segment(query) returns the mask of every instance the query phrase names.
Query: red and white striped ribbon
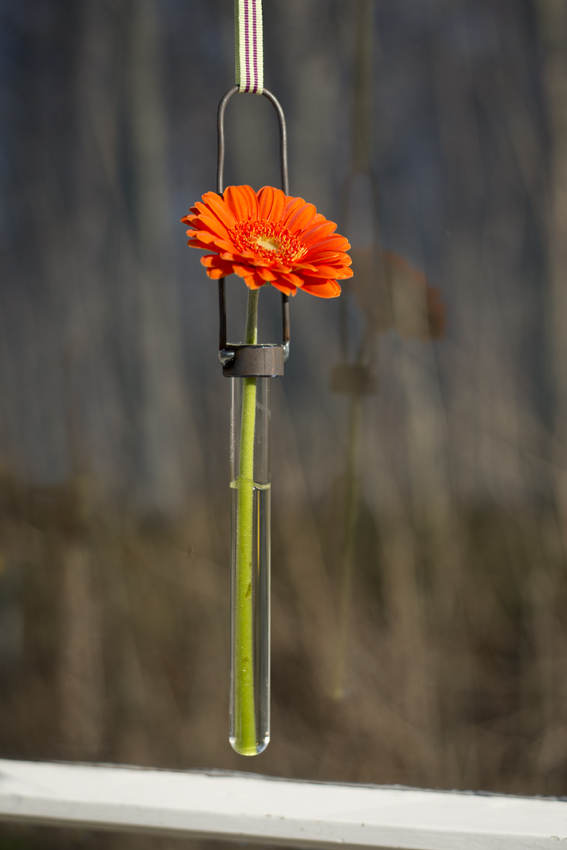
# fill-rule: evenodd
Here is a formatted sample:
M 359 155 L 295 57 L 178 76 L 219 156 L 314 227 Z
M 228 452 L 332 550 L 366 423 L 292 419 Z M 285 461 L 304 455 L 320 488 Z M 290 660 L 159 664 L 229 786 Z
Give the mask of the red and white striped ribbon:
M 262 7 L 261 0 L 235 0 L 235 36 L 236 84 L 241 92 L 248 92 L 262 94 L 263 90 L 263 40 Z

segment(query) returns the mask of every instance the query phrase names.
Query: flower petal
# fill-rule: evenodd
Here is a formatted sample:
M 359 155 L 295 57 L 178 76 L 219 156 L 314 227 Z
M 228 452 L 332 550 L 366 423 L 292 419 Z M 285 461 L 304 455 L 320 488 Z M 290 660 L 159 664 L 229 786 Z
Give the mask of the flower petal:
M 267 282 L 271 282 L 277 279 L 277 276 L 267 268 L 260 268 L 262 267 L 256 269 L 256 276 Z
M 205 270 L 207 274 L 210 279 L 217 280 L 227 276 L 231 273 L 230 272 L 226 272 L 221 269 L 209 268 Z
M 282 190 L 268 186 L 262 188 L 258 194 L 258 218 L 270 221 L 279 221 L 286 203 L 286 196 Z
M 230 241 L 230 236 L 228 230 L 216 217 L 208 215 L 202 215 L 198 217 L 198 225 L 209 230 L 223 240 Z
M 244 185 L 245 186 L 229 187 L 225 190 L 223 197 L 229 209 L 232 213 L 237 221 L 245 221 L 257 218 L 258 204 L 256 194 L 250 186 Z
M 337 297 L 341 292 L 340 285 L 333 280 L 328 280 L 318 284 L 310 283 L 304 283 L 301 289 L 319 297 L 328 298 Z
M 203 197 L 204 205 L 198 203 L 195 205 L 200 213 L 207 214 L 207 207 L 229 230 L 235 227 L 236 221 L 228 208 L 223 198 L 216 193 L 212 192 L 207 192 Z
M 352 270 L 348 267 L 341 267 L 335 268 L 330 266 L 318 265 L 315 271 L 307 270 L 303 273 L 304 277 L 317 279 L 321 278 L 326 279 L 334 278 L 343 279 L 349 278 L 353 276 Z
M 232 253 L 235 249 L 234 245 L 230 242 L 227 242 L 218 238 L 216 238 L 214 242 L 209 244 L 209 250 L 214 250 L 220 253 L 228 252 Z
M 252 269 L 249 267 L 238 264 L 232 264 L 233 273 L 240 277 L 245 278 L 249 277 L 253 274 Z
M 318 244 L 319 242 L 332 234 L 336 229 L 337 226 L 334 222 L 326 221 L 311 228 L 307 231 L 303 233 L 301 237 L 304 244 L 309 247 L 316 243 Z
M 305 256 L 310 258 L 318 256 L 319 253 L 325 252 L 330 250 L 342 252 L 343 253 L 350 248 L 350 245 L 346 239 L 338 235 L 330 235 L 313 242 L 312 240 L 308 246 L 308 250 Z M 305 241 L 304 236 L 302 241 Z
M 287 203 L 282 213 L 281 220 L 280 218 L 282 224 L 287 225 L 289 219 L 299 210 L 307 203 L 301 198 L 297 198 L 287 197 Z
M 316 209 L 314 205 L 310 204 L 306 204 L 301 208 L 300 208 L 289 217 L 286 224 L 289 229 L 294 233 L 306 230 L 311 226 L 316 214 Z
M 278 276 L 279 279 L 283 279 L 289 284 L 293 286 L 300 287 L 303 285 L 303 278 L 297 274 L 289 273 L 283 273 Z
M 332 251 L 323 251 L 319 253 L 309 252 L 309 263 L 318 262 L 324 262 L 330 265 L 352 265 L 352 260 L 350 256 L 344 252 Z
M 249 288 L 253 290 L 257 290 L 266 285 L 264 281 L 258 278 L 254 275 L 250 275 L 246 277 L 245 276 L 244 281 Z
M 195 239 L 207 245 L 215 241 L 215 236 L 211 233 L 207 231 L 193 231 Z
M 227 276 L 233 273 L 233 265 L 222 261 L 220 259 L 217 255 L 206 255 L 201 258 L 201 264 L 207 268 L 207 274 L 212 270 L 220 272 L 217 277 Z
M 287 295 L 295 296 L 297 289 L 294 285 L 288 283 L 281 280 L 281 278 L 279 278 L 271 284 L 274 287 L 283 293 Z

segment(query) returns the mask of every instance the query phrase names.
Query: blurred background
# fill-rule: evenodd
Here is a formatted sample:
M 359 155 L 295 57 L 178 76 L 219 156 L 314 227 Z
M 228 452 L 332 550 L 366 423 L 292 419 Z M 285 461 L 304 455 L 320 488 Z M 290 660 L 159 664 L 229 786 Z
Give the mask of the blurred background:
M 296 778 L 552 795 L 567 794 L 567 5 L 561 0 L 272 0 L 264 2 L 265 81 L 284 106 L 289 129 L 291 193 L 313 202 L 353 243 L 354 277 L 340 299 L 325 301 L 300 292 L 292 302 L 292 350 L 285 377 L 273 386 L 273 739 L 265 754 L 246 761 L 228 745 L 228 474 L 229 385 L 217 360 L 217 296 L 178 220 L 216 181 L 216 104 L 234 81 L 233 0 L 0 0 L 0 757 L 30 759 L 91 760 L 166 767 L 236 769 Z M 227 108 L 227 184 L 278 185 L 277 122 L 266 98 L 238 95 Z M 178 847 L 180 842 L 0 827 L 0 847 Z M 270 289 L 261 295 L 261 341 L 280 341 L 279 294 Z M 229 340 L 244 335 L 245 286 L 229 278 Z

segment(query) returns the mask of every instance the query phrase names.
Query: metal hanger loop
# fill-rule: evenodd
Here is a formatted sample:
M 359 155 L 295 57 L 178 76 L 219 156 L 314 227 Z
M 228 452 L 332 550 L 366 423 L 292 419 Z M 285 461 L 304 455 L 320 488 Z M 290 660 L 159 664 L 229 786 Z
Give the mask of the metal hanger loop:
M 239 92 L 239 86 L 234 86 L 226 92 L 219 104 L 217 120 L 218 142 L 217 175 L 216 192 L 222 195 L 224 188 L 225 138 L 224 118 L 227 104 L 232 97 Z M 287 133 L 284 112 L 277 98 L 265 88 L 261 94 L 270 101 L 276 111 L 278 118 L 280 142 L 280 167 L 282 188 L 285 194 L 289 196 L 289 184 L 287 150 Z M 218 280 L 219 304 L 219 358 L 225 368 L 234 358 L 234 351 L 227 349 L 227 330 L 226 307 L 225 277 Z M 289 296 L 282 294 L 282 320 L 284 361 L 288 360 L 290 344 L 290 329 Z

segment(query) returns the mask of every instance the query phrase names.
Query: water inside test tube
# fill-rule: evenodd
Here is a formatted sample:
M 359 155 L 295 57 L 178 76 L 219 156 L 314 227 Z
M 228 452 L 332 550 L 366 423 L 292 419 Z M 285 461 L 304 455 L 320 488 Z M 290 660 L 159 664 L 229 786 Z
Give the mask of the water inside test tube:
M 270 528 L 271 484 L 259 485 L 255 484 L 253 490 L 253 550 L 252 573 L 253 652 L 255 739 L 253 744 L 242 742 L 239 733 L 239 709 L 234 684 L 234 656 L 231 660 L 231 694 L 229 740 L 233 748 L 242 755 L 255 755 L 260 753 L 267 747 L 270 737 Z M 237 510 L 238 506 L 238 480 L 230 482 L 231 492 L 231 510 L 232 534 L 236 535 Z M 231 609 L 231 622 L 232 654 L 234 653 L 234 640 L 235 610 Z M 232 591 L 230 596 L 235 597 L 235 572 L 231 570 Z

